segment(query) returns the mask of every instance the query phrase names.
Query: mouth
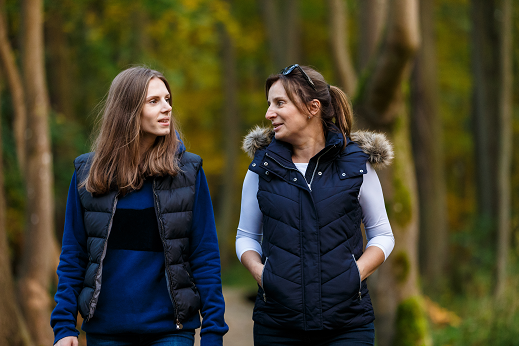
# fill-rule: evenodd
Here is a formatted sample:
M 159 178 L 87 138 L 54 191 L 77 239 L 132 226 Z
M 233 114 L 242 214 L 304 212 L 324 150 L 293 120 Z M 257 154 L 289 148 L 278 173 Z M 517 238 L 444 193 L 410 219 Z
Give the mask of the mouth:
M 283 124 L 281 123 L 273 123 L 272 125 L 275 132 L 278 131 Z
M 160 119 L 158 122 L 163 126 L 169 126 L 170 121 L 169 118 L 163 118 L 165 119 Z

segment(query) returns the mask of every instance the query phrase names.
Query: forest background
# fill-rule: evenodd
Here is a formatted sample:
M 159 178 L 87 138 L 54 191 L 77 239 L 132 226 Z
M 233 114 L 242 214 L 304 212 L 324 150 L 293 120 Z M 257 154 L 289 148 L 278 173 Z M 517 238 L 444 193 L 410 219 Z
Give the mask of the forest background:
M 351 98 L 356 114 L 357 128 L 385 131 L 395 145 L 396 157 L 392 167 L 378 172 L 384 189 L 387 209 L 396 239 L 395 251 L 369 282 L 377 316 L 377 345 L 519 345 L 519 152 L 515 149 L 519 141 L 519 3 L 512 0 L 175 0 L 103 0 L 0 0 L 0 113 L 1 117 L 0 232 L 0 345 L 52 345 L 49 317 L 57 283 L 55 275 L 64 221 L 66 200 L 75 156 L 89 151 L 100 105 L 114 77 L 124 68 L 143 64 L 163 72 L 171 83 L 174 111 L 189 150 L 202 156 L 213 200 L 221 249 L 224 285 L 238 286 L 248 293 L 255 291 L 255 282 L 240 265 L 234 253 L 234 239 L 240 211 L 241 184 L 250 159 L 240 150 L 241 139 L 255 124 L 266 124 L 265 77 L 293 63 L 310 65 L 321 71 L 330 84 L 341 86 Z

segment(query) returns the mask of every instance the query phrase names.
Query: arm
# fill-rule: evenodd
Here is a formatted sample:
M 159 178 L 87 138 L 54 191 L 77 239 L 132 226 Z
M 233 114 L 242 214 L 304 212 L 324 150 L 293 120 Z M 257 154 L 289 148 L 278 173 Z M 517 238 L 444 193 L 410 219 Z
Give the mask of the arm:
M 220 258 L 215 224 L 213 210 L 209 191 L 205 175 L 202 169 L 200 169 L 197 176 L 196 183 L 196 190 L 195 203 L 193 209 L 193 221 L 190 246 L 190 256 L 189 260 L 196 285 L 200 293 L 201 301 L 202 329 L 201 327 L 201 346 L 214 345 L 223 345 L 223 335 L 229 330 L 224 320 L 224 315 L 225 305 L 222 291 L 220 269 Z
M 391 252 L 394 246 L 394 238 L 388 218 L 384 203 L 384 199 L 379 179 L 375 171 L 369 163 L 367 163 L 367 173 L 364 177 L 360 192 L 359 201 L 362 209 L 363 221 L 368 242 L 366 250 L 357 262 L 361 275 L 362 280 L 370 276 L 385 260 Z
M 86 244 L 87 240 L 83 222 L 83 212 L 77 188 L 76 173 L 74 173 L 71 182 L 67 201 L 64 232 L 62 243 L 62 250 L 58 267 L 57 272 L 59 279 L 57 290 L 54 298 L 57 304 L 51 315 L 51 325 L 54 331 L 55 338 L 54 342 L 60 345 L 74 345 L 73 340 L 77 343 L 77 337 L 79 332 L 76 328 L 78 308 L 77 307 L 77 298 L 83 286 L 84 274 L 88 259 Z
M 257 196 L 259 178 L 257 174 L 249 170 L 246 174 L 243 185 L 242 192 L 241 211 L 236 240 L 236 249 L 237 255 L 241 262 L 249 271 L 261 287 L 261 279 L 263 268 L 261 257 L 262 221 L 263 216 L 259 207 Z

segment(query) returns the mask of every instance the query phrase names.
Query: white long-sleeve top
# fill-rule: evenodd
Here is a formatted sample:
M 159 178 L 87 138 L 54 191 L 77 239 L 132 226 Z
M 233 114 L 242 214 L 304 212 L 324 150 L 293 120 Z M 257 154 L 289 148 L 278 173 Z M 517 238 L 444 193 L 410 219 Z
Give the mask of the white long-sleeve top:
M 363 182 L 361 186 L 358 198 L 362 211 L 362 221 L 364 225 L 367 240 L 367 244 L 366 248 L 372 246 L 377 246 L 383 251 L 386 259 L 394 248 L 394 237 L 390 226 L 385 207 L 381 185 L 376 172 L 369 163 L 366 164 L 367 172 L 363 177 Z M 262 225 L 263 215 L 259 207 L 257 196 L 259 180 L 259 176 L 255 173 L 249 170 L 246 174 L 243 184 L 242 193 L 241 211 L 236 240 L 236 252 L 240 262 L 242 254 L 250 249 L 262 255 L 261 243 L 263 234 Z M 305 175 L 309 163 L 295 163 L 296 167 Z

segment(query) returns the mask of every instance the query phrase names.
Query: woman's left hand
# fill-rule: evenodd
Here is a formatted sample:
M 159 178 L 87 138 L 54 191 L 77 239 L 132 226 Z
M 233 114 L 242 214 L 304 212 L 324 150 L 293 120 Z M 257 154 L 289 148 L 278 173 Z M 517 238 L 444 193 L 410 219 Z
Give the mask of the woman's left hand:
M 362 255 L 357 261 L 357 265 L 360 273 L 361 281 L 365 280 L 368 277 L 384 262 L 385 258 L 384 252 L 380 248 L 376 246 L 369 246 Z

